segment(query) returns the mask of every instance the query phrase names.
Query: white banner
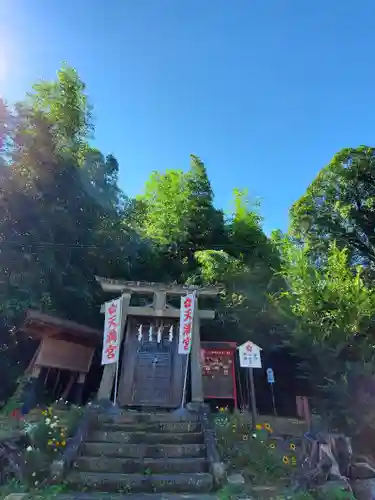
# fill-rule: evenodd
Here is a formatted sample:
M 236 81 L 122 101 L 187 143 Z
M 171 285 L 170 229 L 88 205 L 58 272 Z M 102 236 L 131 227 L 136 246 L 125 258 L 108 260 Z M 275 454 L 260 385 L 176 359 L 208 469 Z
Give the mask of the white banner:
M 178 349 L 178 354 L 190 354 L 192 336 L 193 332 L 193 321 L 195 305 L 195 294 L 189 294 L 181 298 L 180 315 L 179 344 Z
M 103 340 L 102 361 L 102 365 L 117 363 L 119 358 L 119 350 L 120 344 L 119 342 L 121 330 L 121 323 L 122 297 L 105 303 L 105 320 Z
M 260 355 L 261 348 L 255 344 L 249 341 L 239 346 L 239 352 L 240 366 L 248 368 L 262 368 L 261 359 L 261 353 Z

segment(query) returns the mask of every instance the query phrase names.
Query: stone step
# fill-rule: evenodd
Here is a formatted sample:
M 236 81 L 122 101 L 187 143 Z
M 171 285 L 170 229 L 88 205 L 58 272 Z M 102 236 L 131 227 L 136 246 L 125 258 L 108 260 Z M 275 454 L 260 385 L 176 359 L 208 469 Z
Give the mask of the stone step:
M 175 493 L 184 492 L 198 493 L 211 491 L 213 487 L 213 479 L 212 475 L 207 473 L 177 474 L 153 474 L 149 475 L 141 474 L 129 474 L 107 473 L 73 472 L 67 476 L 66 481 L 68 487 L 90 489 L 97 491 L 128 493 L 135 492 L 149 493 L 162 492 L 171 492 Z
M 108 431 L 112 431 L 131 432 L 135 431 L 154 432 L 177 433 L 201 432 L 201 425 L 197 422 L 156 422 L 154 423 L 104 423 L 98 424 L 98 430 Z
M 205 446 L 202 444 L 184 444 L 180 445 L 170 444 L 161 445 L 139 444 L 123 444 L 103 442 L 96 443 L 94 442 L 85 442 L 82 447 L 82 455 L 115 457 L 132 458 L 186 458 L 205 457 Z
M 89 436 L 87 441 L 114 443 L 123 443 L 136 444 L 140 443 L 157 444 L 184 444 L 203 443 L 203 433 L 159 433 L 137 432 L 105 431 L 94 431 Z
M 99 413 L 98 418 L 99 422 L 108 423 L 126 423 L 130 424 L 135 423 L 156 423 L 179 422 L 197 422 L 199 419 L 197 414 L 192 413 L 185 417 L 179 417 L 173 414 L 173 412 L 169 413 L 156 413 L 134 412 L 120 412 L 118 413 Z
M 150 493 L 138 494 L 136 493 L 130 494 L 94 492 L 87 493 L 83 492 L 73 492 L 69 493 L 60 494 L 54 497 L 54 500 L 217 500 L 217 495 L 208 493 L 204 494 L 174 493 Z
M 81 471 L 94 472 L 129 473 L 145 473 L 145 471 L 158 474 L 169 473 L 195 473 L 208 471 L 208 464 L 205 458 L 195 457 L 197 458 L 170 458 L 154 459 L 150 458 L 138 459 L 131 459 L 111 458 L 103 456 L 99 457 L 89 457 L 85 456 L 79 458 L 73 466 Z

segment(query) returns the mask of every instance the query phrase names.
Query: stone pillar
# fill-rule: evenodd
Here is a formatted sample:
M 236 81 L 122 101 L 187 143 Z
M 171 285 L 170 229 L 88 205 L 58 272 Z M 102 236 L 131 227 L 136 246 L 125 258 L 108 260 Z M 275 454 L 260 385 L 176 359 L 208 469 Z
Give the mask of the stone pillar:
M 200 404 L 204 402 L 203 393 L 203 384 L 202 375 L 201 358 L 200 349 L 201 351 L 200 330 L 200 321 L 198 303 L 198 295 L 196 295 L 195 304 L 194 318 L 193 323 L 193 331 L 191 353 L 191 395 L 192 403 L 196 404 Z
M 82 404 L 83 393 L 84 385 L 86 377 L 86 373 L 79 373 L 77 380 L 74 386 L 73 393 L 72 402 L 78 405 Z
M 98 401 L 108 401 L 110 400 L 113 387 L 115 379 L 116 369 L 116 363 L 104 365 L 103 373 L 97 397 Z M 123 300 L 122 305 L 122 316 L 120 333 L 119 344 L 121 350 L 122 343 L 124 335 L 125 326 L 129 308 L 131 295 L 130 292 L 122 295 Z

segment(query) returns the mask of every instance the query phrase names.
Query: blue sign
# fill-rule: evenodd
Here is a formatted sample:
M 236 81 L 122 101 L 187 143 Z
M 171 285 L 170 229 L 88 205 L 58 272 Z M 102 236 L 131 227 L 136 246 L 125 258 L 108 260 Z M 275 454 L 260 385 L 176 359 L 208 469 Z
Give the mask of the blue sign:
M 275 382 L 274 373 L 272 368 L 268 368 L 266 371 L 267 376 L 267 380 L 269 384 L 274 384 Z

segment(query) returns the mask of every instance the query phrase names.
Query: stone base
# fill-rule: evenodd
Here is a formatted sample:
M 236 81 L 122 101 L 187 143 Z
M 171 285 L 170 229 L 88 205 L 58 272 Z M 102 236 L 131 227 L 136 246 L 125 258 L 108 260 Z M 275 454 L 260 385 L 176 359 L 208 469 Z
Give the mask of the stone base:
M 105 398 L 98 400 L 95 402 L 95 406 L 96 405 L 102 409 L 108 409 L 112 407 L 114 407 L 113 403 L 114 402 L 109 399 L 106 398 L 104 399 Z
M 187 409 L 192 412 L 199 412 L 203 410 L 209 410 L 209 407 L 206 403 L 202 402 L 189 402 L 186 406 Z

